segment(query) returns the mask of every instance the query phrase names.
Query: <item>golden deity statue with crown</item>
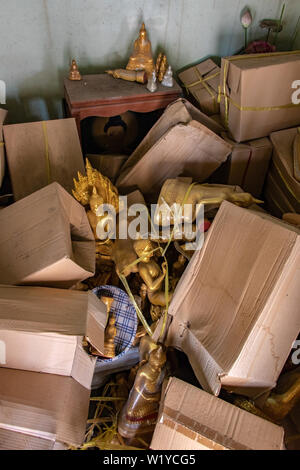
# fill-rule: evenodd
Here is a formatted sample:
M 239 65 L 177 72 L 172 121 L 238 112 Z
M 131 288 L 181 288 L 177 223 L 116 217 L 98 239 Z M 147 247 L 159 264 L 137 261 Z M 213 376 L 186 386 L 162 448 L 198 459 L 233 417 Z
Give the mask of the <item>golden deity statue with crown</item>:
M 112 216 L 108 213 L 104 214 L 99 213 L 99 208 L 103 205 L 112 205 L 117 215 L 119 211 L 119 199 L 117 190 L 108 178 L 104 176 L 97 170 L 93 168 L 87 158 L 86 163 L 86 176 L 84 176 L 78 171 L 78 180 L 74 180 L 74 189 L 72 192 L 77 201 L 81 203 L 84 206 L 89 206 L 87 212 L 87 216 L 94 234 L 96 240 L 96 244 L 99 250 L 99 245 L 107 244 L 111 247 L 112 241 L 107 235 L 104 239 L 99 237 L 99 233 L 108 234 L 110 229 L 114 229 Z
M 129 61 L 126 67 L 127 70 L 136 70 L 134 71 L 142 70 L 146 70 L 148 77 L 150 76 L 155 67 L 152 55 L 151 43 L 147 36 L 147 32 L 145 28 L 145 24 L 143 23 L 139 33 L 139 37 L 135 40 L 134 45 L 134 49 L 132 54 L 129 59 Z

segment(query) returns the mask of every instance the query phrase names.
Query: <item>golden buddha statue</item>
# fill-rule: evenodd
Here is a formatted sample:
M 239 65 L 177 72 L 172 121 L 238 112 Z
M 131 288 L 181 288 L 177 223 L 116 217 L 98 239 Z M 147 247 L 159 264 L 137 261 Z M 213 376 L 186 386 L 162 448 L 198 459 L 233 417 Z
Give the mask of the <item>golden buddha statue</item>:
M 190 183 L 176 179 L 167 179 L 163 185 L 159 196 L 156 210 L 154 216 L 154 224 L 159 225 L 163 225 L 174 224 L 173 212 L 169 211 L 175 202 L 181 206 L 183 202 L 187 205 L 192 205 L 192 220 L 189 213 L 186 222 L 192 223 L 196 217 L 196 211 L 197 205 L 203 204 L 205 205 L 209 204 L 218 206 L 225 200 L 241 207 L 248 207 L 254 204 L 263 202 L 253 197 L 250 193 L 236 192 L 235 187 L 231 186 L 207 184 L 196 184 L 190 188 Z
M 162 306 L 166 305 L 165 291 L 161 290 L 162 284 L 166 275 L 166 262 L 163 262 L 160 269 L 159 265 L 153 258 L 153 250 L 157 247 L 151 240 L 145 239 L 137 240 L 133 242 L 134 249 L 138 257 L 142 259 L 138 264 L 138 271 L 147 288 L 147 292 L 148 298 L 151 304 Z M 169 294 L 169 299 L 171 299 L 172 293 Z
M 150 353 L 148 361 L 139 368 L 132 388 L 127 401 L 120 414 L 118 422 L 118 431 L 123 438 L 134 438 L 142 435 L 144 439 L 150 438 L 155 426 L 158 413 L 159 405 L 161 394 L 161 388 L 165 373 L 166 355 L 164 347 L 160 345 Z
M 147 37 L 147 33 L 145 28 L 145 24 L 143 23 L 139 33 L 139 37 L 135 40 L 133 54 L 130 56 L 129 61 L 126 67 L 127 70 L 134 70 L 136 71 L 141 70 L 145 70 L 149 77 L 154 68 L 154 63 L 152 55 L 151 44 Z
M 79 81 L 83 79 L 82 78 L 78 69 L 78 67 L 76 62 L 77 61 L 73 59 L 71 65 L 69 73 L 69 80 L 75 81 Z

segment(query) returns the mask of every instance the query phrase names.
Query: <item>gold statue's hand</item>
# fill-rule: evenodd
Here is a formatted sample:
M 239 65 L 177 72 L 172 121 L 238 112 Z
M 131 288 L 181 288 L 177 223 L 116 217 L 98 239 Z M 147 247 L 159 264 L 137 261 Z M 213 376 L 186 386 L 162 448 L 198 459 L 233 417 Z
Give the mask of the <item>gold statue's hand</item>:
M 163 275 L 165 276 L 167 271 L 167 263 L 168 262 L 164 261 L 161 266 L 162 268 Z

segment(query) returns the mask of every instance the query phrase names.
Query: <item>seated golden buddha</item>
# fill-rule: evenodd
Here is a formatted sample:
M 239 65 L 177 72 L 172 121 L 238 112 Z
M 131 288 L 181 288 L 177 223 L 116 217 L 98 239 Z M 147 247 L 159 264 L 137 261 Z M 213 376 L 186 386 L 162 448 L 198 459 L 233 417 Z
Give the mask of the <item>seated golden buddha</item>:
M 145 28 L 145 24 L 143 23 L 139 33 L 139 37 L 135 40 L 134 45 L 134 49 L 132 54 L 129 59 L 126 69 L 129 70 L 145 70 L 149 77 L 154 69 L 154 64 L 151 47 L 151 43 L 147 37 L 147 33 Z

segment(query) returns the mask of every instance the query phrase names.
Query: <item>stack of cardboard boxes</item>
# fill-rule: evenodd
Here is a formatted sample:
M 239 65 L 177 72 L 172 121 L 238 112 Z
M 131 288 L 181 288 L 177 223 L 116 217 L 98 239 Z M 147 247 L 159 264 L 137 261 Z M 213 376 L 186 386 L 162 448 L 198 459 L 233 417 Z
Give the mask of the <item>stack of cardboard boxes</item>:
M 91 385 L 96 361 L 83 350 L 82 341 L 84 336 L 101 352 L 104 348 L 104 333 L 106 321 L 106 307 L 93 293 L 70 290 L 73 285 L 93 275 L 95 271 L 95 241 L 84 209 L 67 191 L 71 192 L 74 176 L 80 171 L 84 171 L 82 154 L 74 119 L 7 126 L 4 130 L 8 164 L 16 202 L 0 211 L 0 257 L 1 270 L 0 283 L 0 449 L 61 449 L 68 445 L 81 446 L 85 436 Z M 48 184 L 48 176 L 53 183 Z

